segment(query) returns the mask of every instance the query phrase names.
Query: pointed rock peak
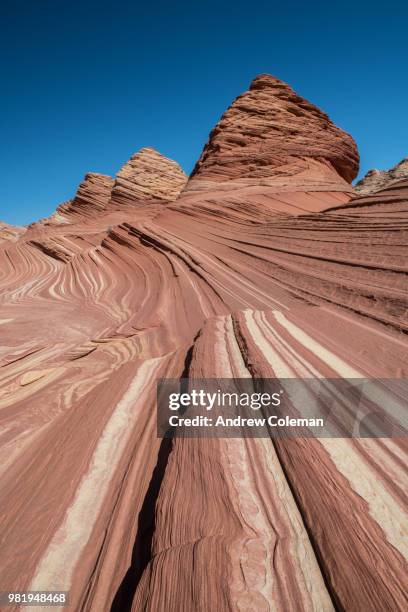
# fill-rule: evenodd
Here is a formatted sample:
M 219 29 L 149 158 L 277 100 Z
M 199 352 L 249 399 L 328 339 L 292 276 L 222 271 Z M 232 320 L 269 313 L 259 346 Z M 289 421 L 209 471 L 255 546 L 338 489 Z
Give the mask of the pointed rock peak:
M 166 157 L 151 147 L 144 147 L 133 155 L 117 174 L 112 193 L 112 201 L 120 205 L 131 205 L 139 200 L 157 199 L 167 201 L 175 200 L 186 183 L 187 177 L 177 162 Z
M 104 211 L 107 207 L 111 195 L 111 191 L 114 183 L 114 179 L 108 175 L 91 172 L 86 174 L 83 180 L 80 184 L 73 199 L 58 206 L 57 210 L 47 221 L 47 223 L 56 224 L 61 224 L 75 221 L 78 215 L 86 217 L 93 217 L 97 212 Z
M 152 147 L 144 147 L 132 155 L 128 162 L 120 169 L 117 176 L 130 166 L 134 169 L 139 166 L 140 168 L 148 164 L 152 164 L 152 166 L 160 166 L 163 168 L 167 167 L 169 171 L 172 170 L 177 174 L 184 176 L 186 176 L 184 172 L 177 162 L 163 155 Z
M 114 179 L 106 174 L 90 172 L 85 175 L 76 192 L 74 198 L 60 204 L 52 215 L 33 224 L 29 228 L 37 227 L 40 225 L 54 225 L 74 223 L 83 218 L 93 218 L 97 213 L 105 210 L 109 202 L 112 188 L 114 183 Z
M 169 159 L 169 161 L 173 161 L 163 155 L 154 148 L 152 147 L 143 147 L 140 149 L 132 155 L 130 159 L 140 159 L 148 157 L 149 158 L 162 158 Z
M 100 212 L 116 210 L 122 206 L 137 205 L 138 201 L 143 200 L 159 199 L 164 201 L 175 200 L 186 183 L 187 177 L 178 164 L 164 156 L 151 147 L 144 147 L 130 157 L 114 178 L 108 175 L 92 172 L 87 173 L 79 186 L 73 199 L 59 205 L 54 214 L 39 223 L 49 225 L 75 223 L 81 218 L 93 218 Z
M 113 178 L 107 175 L 98 173 L 87 173 L 79 187 L 72 203 L 75 206 L 83 207 L 84 206 L 91 207 L 98 210 L 102 210 L 106 208 L 114 182 Z
M 84 178 L 83 183 L 90 182 L 97 182 L 101 183 L 106 182 L 112 182 L 114 179 L 109 175 L 104 174 L 95 172 L 89 172 L 85 174 Z
M 295 173 L 299 174 L 299 168 L 313 167 L 314 173 L 319 163 L 322 174 L 331 172 L 333 181 L 339 179 L 350 183 L 358 172 L 359 158 L 356 145 L 351 136 L 335 126 L 326 114 L 309 102 L 295 93 L 289 85 L 271 75 L 261 74 L 253 80 L 248 91 L 237 97 L 222 117 L 211 133 L 209 140 L 192 174 L 195 180 L 199 177 L 208 184 L 247 179 L 274 179 Z
M 249 90 L 270 88 L 285 89 L 291 91 L 293 90 L 283 81 L 269 74 L 260 74 L 253 79 L 250 85 Z

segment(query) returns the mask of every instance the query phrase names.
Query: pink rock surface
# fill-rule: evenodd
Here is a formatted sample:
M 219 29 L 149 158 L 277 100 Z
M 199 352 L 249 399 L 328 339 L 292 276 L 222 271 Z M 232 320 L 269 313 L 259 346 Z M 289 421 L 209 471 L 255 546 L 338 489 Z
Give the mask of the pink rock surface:
M 194 170 L 188 185 L 188 190 L 202 190 L 237 187 L 248 185 L 267 185 L 276 186 L 279 192 L 283 187 L 310 189 L 314 186 L 321 189 L 324 183 L 329 185 L 331 191 L 350 191 L 349 183 L 357 175 L 359 159 L 356 146 L 352 138 L 334 125 L 325 113 L 295 93 L 287 84 L 269 75 L 260 75 L 252 81 L 249 90 L 236 99 L 210 134 L 210 138 Z
M 134 155 L 130 159 L 121 169 L 118 173 L 113 188 L 111 201 L 118 206 L 134 206 L 136 201 L 154 199 L 166 202 L 175 200 L 186 183 L 187 178 L 180 166 L 175 162 L 167 158 L 151 148 L 143 148 Z
M 290 610 L 406 610 L 406 603 L 406 439 L 182 439 L 160 441 L 156 436 L 156 382 L 158 378 L 199 377 L 252 377 L 407 378 L 407 275 L 408 190 L 404 181 L 373 196 L 354 198 L 350 182 L 357 172 L 358 158 L 354 142 L 321 112 L 277 79 L 263 75 L 224 113 L 186 186 L 177 166 L 147 149 L 130 161 L 115 179 L 89 174 L 71 203 L 57 213 L 67 220 L 36 223 L 14 242 L 0 243 L 1 335 L 1 525 L 0 589 L 70 590 L 70 609 L 99 611 Z
M 0 242 L 7 241 L 5 240 L 13 241 L 19 238 L 24 232 L 26 228 L 18 226 L 11 225 L 0 221 Z
M 86 217 L 94 218 L 97 213 L 105 211 L 108 205 L 111 195 L 114 179 L 106 175 L 95 173 L 88 173 L 78 188 L 76 194 L 72 200 L 59 206 L 54 214 L 49 220 L 53 223 L 67 223 L 74 222 L 76 218 L 83 221 Z

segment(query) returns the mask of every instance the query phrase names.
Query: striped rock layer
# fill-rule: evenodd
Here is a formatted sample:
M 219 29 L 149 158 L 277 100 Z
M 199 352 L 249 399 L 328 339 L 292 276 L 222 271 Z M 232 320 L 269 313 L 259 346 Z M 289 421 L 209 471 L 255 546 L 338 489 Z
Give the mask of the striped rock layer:
M 0 242 L 8 240 L 13 241 L 17 239 L 24 233 L 25 229 L 24 227 L 16 226 L 5 223 L 0 220 Z
M 158 439 L 156 433 L 156 383 L 159 378 L 199 377 L 356 378 L 407 378 L 407 292 L 408 184 L 403 180 L 373 195 L 355 198 L 349 183 L 358 169 L 354 142 L 323 114 L 274 77 L 262 76 L 231 106 L 211 136 L 192 177 L 175 200 L 175 179 L 156 171 L 157 185 L 147 166 L 131 181 L 127 168 L 115 182 L 109 199 L 104 191 L 105 179 L 92 178 L 93 196 L 86 196 L 95 213 L 79 204 L 64 223 L 35 224 L 15 242 L 0 243 L 1 334 L 0 361 L 1 388 L 0 489 L 1 517 L 0 590 L 66 590 L 73 610 L 197 611 L 406 611 L 407 439 Z
M 186 182 L 186 176 L 178 164 L 162 155 L 151 148 L 143 148 L 134 155 L 130 159 L 121 169 L 118 173 L 112 191 L 111 201 L 119 205 L 128 205 L 133 206 L 136 200 L 154 199 L 165 201 L 172 201 L 176 199 Z
M 368 171 L 366 175 L 356 184 L 354 188 L 357 193 L 363 195 L 367 195 L 383 189 L 390 186 L 395 183 L 404 179 L 408 179 L 408 158 L 405 158 L 388 171 L 375 169 Z
M 308 188 L 321 190 L 324 185 L 330 185 L 330 191 L 350 191 L 349 183 L 357 175 L 359 160 L 357 148 L 352 138 L 334 125 L 325 113 L 295 93 L 287 84 L 269 75 L 261 75 L 254 79 L 248 91 L 238 97 L 224 114 L 213 130 L 201 156 L 197 163 L 188 186 L 190 190 L 229 189 L 261 184 L 275 186 L 280 190 L 285 187 L 304 191 Z
M 151 148 L 142 148 L 129 159 L 118 172 L 115 178 L 99 173 L 87 173 L 79 186 L 73 199 L 60 205 L 54 214 L 41 222 L 47 225 L 52 224 L 62 224 L 94 219 L 103 213 L 143 206 L 147 203 L 153 204 L 166 203 L 177 198 L 187 181 L 187 177 L 178 164 Z
M 93 218 L 96 214 L 106 210 L 111 196 L 112 188 L 114 184 L 114 179 L 107 175 L 96 173 L 87 173 L 84 178 L 83 182 L 79 185 L 78 189 L 73 199 L 60 205 L 50 219 L 51 223 L 68 223 L 77 218 L 81 220 L 85 217 Z

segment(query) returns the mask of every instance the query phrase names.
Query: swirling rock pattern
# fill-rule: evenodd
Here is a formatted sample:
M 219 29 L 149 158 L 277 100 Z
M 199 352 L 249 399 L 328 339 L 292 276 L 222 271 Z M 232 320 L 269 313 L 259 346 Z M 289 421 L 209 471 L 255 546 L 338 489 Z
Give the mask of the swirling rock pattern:
M 0 242 L 8 240 L 14 241 L 18 238 L 24 233 L 25 229 L 24 227 L 16 226 L 11 225 L 0 221 Z
M 197 439 L 157 440 L 155 428 L 156 380 L 162 377 L 407 377 L 407 291 L 408 185 L 402 180 L 373 195 L 354 198 L 350 182 L 357 172 L 358 159 L 354 142 L 317 109 L 276 78 L 262 75 L 231 105 L 214 131 L 187 185 L 176 164 L 147 149 L 132 158 L 115 179 L 88 174 L 74 199 L 50 218 L 30 226 L 24 234 L 0 243 L 1 333 L 1 529 L 0 590 L 69 589 L 72 610 L 196 611 L 406 610 L 406 441 L 402 439 L 263 439 L 223 440 Z

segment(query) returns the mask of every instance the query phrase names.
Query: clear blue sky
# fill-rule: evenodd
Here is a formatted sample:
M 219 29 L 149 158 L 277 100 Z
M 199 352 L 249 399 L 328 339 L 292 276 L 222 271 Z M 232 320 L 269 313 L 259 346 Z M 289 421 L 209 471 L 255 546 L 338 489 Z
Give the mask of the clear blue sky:
M 0 145 L 1 173 L 0 220 L 23 224 L 50 214 L 60 202 L 70 198 L 87 170 L 114 174 L 131 154 L 143 146 L 152 146 L 179 162 L 189 173 L 216 121 L 235 96 L 244 91 L 255 74 L 269 72 L 291 84 L 299 93 L 324 109 L 337 124 L 351 133 L 359 145 L 362 173 L 373 167 L 388 168 L 408 154 L 407 3 L 400 0 L 384 5 L 362 0 L 331 2 L 212 0 L 201 1 L 79 0 L 11 0 L 1 2 L 2 30 L 0 45 L 2 92 L 0 99 Z

